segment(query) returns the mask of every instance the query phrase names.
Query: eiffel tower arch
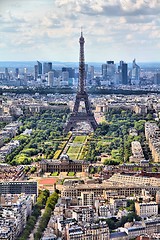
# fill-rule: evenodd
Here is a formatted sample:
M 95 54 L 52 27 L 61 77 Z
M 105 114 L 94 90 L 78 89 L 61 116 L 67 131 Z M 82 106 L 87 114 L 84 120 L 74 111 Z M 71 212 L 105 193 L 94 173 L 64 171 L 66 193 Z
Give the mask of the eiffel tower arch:
M 76 95 L 76 99 L 74 105 L 73 112 L 72 112 L 66 125 L 64 131 L 67 132 L 75 128 L 77 123 L 80 123 L 85 122 L 89 123 L 90 127 L 95 131 L 98 125 L 92 112 L 87 92 L 86 93 L 84 85 L 85 81 L 85 70 L 84 51 L 84 45 L 85 41 L 84 40 L 83 34 L 81 31 L 81 35 L 79 39 L 80 46 L 80 50 L 79 69 L 79 81 L 78 90 Z M 82 102 L 84 103 L 85 111 L 86 112 L 79 112 L 80 103 Z

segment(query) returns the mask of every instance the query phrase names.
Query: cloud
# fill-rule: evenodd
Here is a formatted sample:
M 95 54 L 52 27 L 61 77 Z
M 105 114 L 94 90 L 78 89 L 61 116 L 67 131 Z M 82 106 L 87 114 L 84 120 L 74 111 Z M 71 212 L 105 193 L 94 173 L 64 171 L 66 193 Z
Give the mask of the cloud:
M 76 12 L 89 15 L 94 15 L 117 16 L 127 16 L 134 15 L 132 16 L 143 15 L 152 15 L 159 14 L 160 10 L 160 2 L 157 0 L 151 0 L 153 1 L 145 0 L 102 0 L 96 1 L 98 0 L 56 0 L 55 3 L 57 7 L 61 8 L 65 8 L 69 10 L 73 9 L 75 13 Z
M 110 58 L 117 56 L 121 58 L 134 53 L 141 47 L 141 49 L 145 48 L 147 44 L 151 45 L 152 42 L 153 54 L 157 53 L 156 48 L 159 41 L 160 17 L 160 0 L 79 0 L 14 0 L 14 5 L 12 0 L 6 0 L 7 3 L 5 8 L 0 13 L 0 31 L 3 32 L 3 39 L 0 41 L 2 45 L 6 43 L 8 47 L 8 51 L 13 48 L 20 52 L 24 52 L 33 55 L 40 55 L 39 50 L 45 54 L 52 54 L 49 52 L 54 52 L 60 60 L 60 57 L 64 57 L 68 58 L 71 56 L 76 55 L 79 45 L 78 40 L 80 32 L 80 27 L 83 26 L 85 39 L 86 55 L 88 50 L 93 58 L 99 57 L 104 59 L 107 55 Z M 147 50 L 145 49 L 145 54 L 147 54 Z

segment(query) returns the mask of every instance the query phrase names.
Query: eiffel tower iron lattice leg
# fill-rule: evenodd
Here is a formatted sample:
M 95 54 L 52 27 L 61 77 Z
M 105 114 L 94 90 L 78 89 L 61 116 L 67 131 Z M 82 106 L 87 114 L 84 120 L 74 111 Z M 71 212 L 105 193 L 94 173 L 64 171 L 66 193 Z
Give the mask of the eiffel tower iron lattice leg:
M 75 125 L 79 122 L 88 122 L 90 126 L 95 131 L 98 125 L 95 119 L 94 115 L 91 110 L 91 107 L 89 101 L 87 92 L 84 90 L 85 76 L 85 71 L 84 52 L 84 38 L 82 32 L 79 40 L 80 46 L 80 52 L 79 71 L 79 87 L 78 91 L 76 95 L 76 98 L 74 106 L 73 111 L 70 116 L 69 120 L 66 125 L 64 131 L 67 132 L 71 130 L 77 126 Z M 79 112 L 80 102 L 84 102 L 86 112 Z

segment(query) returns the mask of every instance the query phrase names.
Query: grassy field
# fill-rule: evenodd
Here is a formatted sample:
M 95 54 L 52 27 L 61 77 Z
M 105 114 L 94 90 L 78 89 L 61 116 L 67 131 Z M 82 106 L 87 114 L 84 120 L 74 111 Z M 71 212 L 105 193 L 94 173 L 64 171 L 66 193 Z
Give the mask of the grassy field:
M 78 155 L 81 149 L 81 146 L 70 146 L 67 152 L 67 154 L 70 158 L 71 159 L 75 160 L 78 159 Z
M 77 160 L 79 159 L 79 157 L 81 150 L 83 146 L 83 144 L 85 141 L 87 137 L 88 136 L 83 136 L 83 135 L 81 136 L 75 136 L 74 140 L 73 138 L 73 143 L 74 145 L 73 146 L 71 145 L 68 150 L 67 153 L 68 156 L 69 154 L 70 159 Z
M 68 172 L 68 176 L 75 176 L 75 173 L 73 172 Z
M 57 172 L 55 172 L 50 175 L 52 176 L 58 176 L 60 174 Z
M 82 136 L 84 135 L 80 136 L 76 136 L 73 141 L 75 143 L 82 143 L 86 140 L 86 136 Z

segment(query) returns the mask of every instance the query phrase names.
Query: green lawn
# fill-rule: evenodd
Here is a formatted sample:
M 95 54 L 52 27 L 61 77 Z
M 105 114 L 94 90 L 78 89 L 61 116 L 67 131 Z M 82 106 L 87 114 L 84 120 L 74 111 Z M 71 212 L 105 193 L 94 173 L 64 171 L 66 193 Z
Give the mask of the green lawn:
M 71 158 L 69 159 L 77 160 L 79 159 L 79 155 L 82 149 L 83 145 L 83 144 L 85 141 L 87 137 L 88 136 L 83 136 L 83 135 L 81 136 L 75 136 L 75 139 L 74 137 L 73 142 L 74 146 L 70 146 L 67 152 L 67 155 Z
M 73 141 L 74 143 L 78 142 L 76 143 L 83 143 L 85 141 L 86 137 L 87 136 L 76 136 Z
M 67 154 L 70 158 L 71 159 L 75 160 L 76 159 L 78 158 L 78 155 L 81 149 L 81 146 L 73 146 L 75 147 L 71 146 L 70 146 L 67 152 Z
M 68 172 L 68 176 L 74 176 L 76 174 L 73 172 Z
M 60 174 L 58 172 L 54 172 L 50 175 L 53 176 L 58 176 Z

